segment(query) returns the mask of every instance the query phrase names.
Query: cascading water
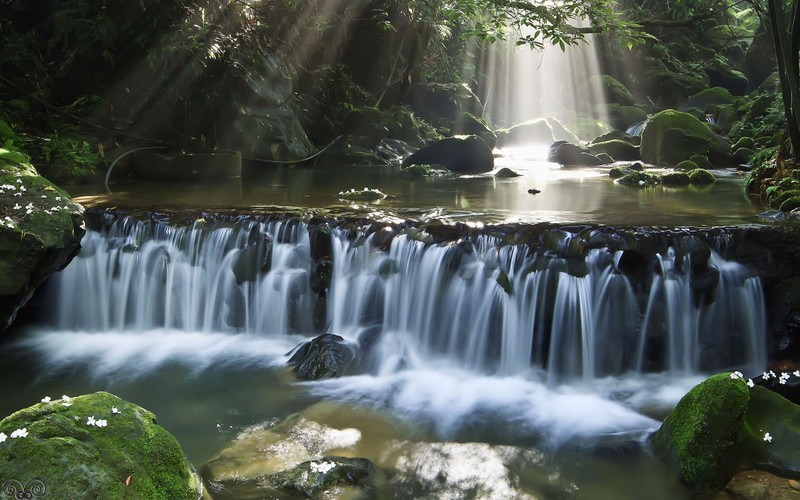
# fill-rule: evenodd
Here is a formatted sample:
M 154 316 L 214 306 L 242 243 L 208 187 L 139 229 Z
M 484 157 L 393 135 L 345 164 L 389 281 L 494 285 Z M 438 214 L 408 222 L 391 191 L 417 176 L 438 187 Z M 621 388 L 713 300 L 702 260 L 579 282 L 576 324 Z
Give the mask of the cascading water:
M 741 266 L 712 255 L 706 277 L 693 275 L 688 254 L 681 266 L 672 250 L 658 257 L 659 267 L 649 279 L 648 293 L 638 293 L 633 281 L 617 268 L 620 252 L 602 248 L 589 251 L 585 258 L 563 257 L 525 245 L 502 245 L 495 237 L 482 235 L 446 244 L 429 244 L 409 233 L 396 235 L 386 252 L 377 247 L 373 235 L 331 230 L 333 274 L 324 302 L 310 284 L 314 268 L 308 226 L 301 221 L 265 222 L 246 220 L 217 224 L 201 221 L 185 228 L 120 218 L 103 231 L 88 231 L 81 254 L 50 286 L 56 329 L 90 332 L 123 331 L 130 335 L 154 329 L 235 334 L 298 341 L 313 334 L 316 325 L 328 324 L 331 331 L 372 346 L 369 353 L 377 373 L 421 366 L 434 359 L 447 360 L 473 372 L 509 376 L 543 370 L 550 384 L 638 372 L 694 373 L 733 367 L 753 371 L 763 368 L 766 359 L 764 302 L 759 282 Z M 322 304 L 327 321 L 314 316 Z

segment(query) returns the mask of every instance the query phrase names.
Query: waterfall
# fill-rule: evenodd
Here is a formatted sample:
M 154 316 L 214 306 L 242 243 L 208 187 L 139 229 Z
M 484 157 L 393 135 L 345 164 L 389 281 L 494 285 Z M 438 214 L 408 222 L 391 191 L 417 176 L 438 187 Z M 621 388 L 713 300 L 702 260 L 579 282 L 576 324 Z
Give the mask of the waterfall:
M 563 255 L 525 244 L 503 244 L 497 237 L 481 234 L 435 245 L 420 231 L 402 231 L 388 244 L 376 241 L 376 233 L 330 228 L 330 249 L 333 271 L 328 288 L 322 292 L 311 285 L 315 266 L 308 224 L 295 220 L 279 221 L 237 220 L 174 226 L 157 221 L 141 222 L 123 216 L 100 230 L 88 230 L 80 255 L 50 282 L 48 308 L 54 311 L 51 321 L 57 329 L 90 332 L 123 331 L 130 335 L 161 328 L 188 332 L 242 334 L 258 337 L 310 337 L 323 328 L 370 346 L 371 364 L 379 373 L 412 366 L 420 360 L 443 359 L 472 371 L 509 376 L 540 370 L 550 383 L 579 379 L 590 380 L 631 372 L 667 372 L 682 374 L 731 368 L 755 371 L 766 365 L 766 321 L 761 283 L 742 266 L 712 253 L 703 275 L 693 272 L 691 259 L 668 248 L 656 256 L 654 270 L 643 284 L 618 269 L 621 251 L 596 247 L 580 257 Z

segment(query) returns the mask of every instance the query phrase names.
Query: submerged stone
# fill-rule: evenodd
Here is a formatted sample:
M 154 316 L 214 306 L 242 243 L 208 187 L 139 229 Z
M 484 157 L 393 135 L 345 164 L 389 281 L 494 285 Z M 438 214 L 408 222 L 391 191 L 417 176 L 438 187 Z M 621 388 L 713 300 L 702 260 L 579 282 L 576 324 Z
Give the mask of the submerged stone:
M 0 445 L 0 479 L 17 481 L 22 487 L 38 480 L 50 498 L 130 498 L 174 500 L 196 500 L 202 496 L 201 483 L 187 462 L 177 441 L 171 434 L 157 424 L 155 414 L 106 392 L 91 394 L 39 403 L 10 415 L 0 422 L 0 433 L 4 440 Z

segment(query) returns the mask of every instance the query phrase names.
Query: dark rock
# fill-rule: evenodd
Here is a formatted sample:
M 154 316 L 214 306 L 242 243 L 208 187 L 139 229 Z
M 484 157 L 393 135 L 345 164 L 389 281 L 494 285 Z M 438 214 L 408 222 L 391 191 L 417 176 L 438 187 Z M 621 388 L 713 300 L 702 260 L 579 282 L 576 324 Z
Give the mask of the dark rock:
M 500 178 L 509 178 L 518 177 L 522 175 L 508 168 L 503 168 L 494 174 L 495 177 Z
M 671 172 L 665 173 L 662 177 L 662 183 L 666 186 L 687 186 L 691 183 L 688 174 L 685 172 L 677 172 Z
M 732 94 L 741 96 L 745 94 L 748 88 L 749 82 L 746 76 L 741 72 L 730 67 L 727 61 L 722 57 L 715 57 L 705 65 L 705 71 L 709 78 L 709 84 L 713 87 L 722 87 L 728 89 Z
M 607 103 L 615 103 L 624 106 L 630 106 L 634 104 L 634 99 L 633 95 L 623 83 L 608 75 L 593 75 L 587 81 L 585 86 L 594 86 L 599 85 L 602 89 Z
M 291 469 L 280 472 L 266 479 L 276 489 L 299 494 L 306 498 L 317 498 L 335 487 L 350 486 L 367 487 L 367 482 L 373 471 L 373 463 L 364 458 L 349 458 L 333 456 L 325 456 L 318 460 L 304 462 Z
M 708 112 L 710 108 L 725 104 L 731 104 L 735 102 L 735 98 L 726 88 L 718 87 L 714 87 L 702 91 L 694 95 L 688 99 L 682 109 L 697 108 L 704 112 Z
M 534 188 L 531 188 L 530 190 L 529 188 L 527 192 L 532 195 L 538 194 L 542 191 Z
M 737 473 L 713 498 L 713 500 L 796 500 L 798 496 L 798 489 L 791 487 L 792 480 L 774 475 L 764 471 L 748 470 Z
M 444 166 L 449 170 L 458 173 L 482 173 L 491 171 L 494 167 L 494 156 L 484 140 L 476 135 L 445 138 L 424 147 L 403 160 L 402 167 L 405 168 L 415 164 L 436 164 Z
M 633 124 L 644 122 L 647 118 L 647 113 L 643 110 L 634 106 L 624 106 L 612 103 L 607 105 L 607 112 L 610 120 L 610 124 L 621 131 L 626 130 Z
M 694 161 L 690 160 L 684 160 L 680 162 L 675 166 L 675 171 L 680 172 L 685 172 L 687 173 L 694 170 L 698 169 L 698 165 Z
M 233 261 L 232 268 L 237 284 L 255 281 L 258 276 L 267 273 L 271 269 L 272 249 L 272 242 L 265 234 L 263 239 L 255 244 L 251 244 L 239 251 Z
M 712 184 L 716 182 L 716 178 L 713 173 L 709 172 L 708 170 L 697 168 L 698 169 L 691 170 L 688 174 L 691 184 L 704 185 Z
M 616 139 L 603 142 L 595 143 L 591 144 L 588 148 L 589 152 L 596 155 L 600 153 L 604 153 L 609 155 L 616 161 L 632 161 L 640 159 L 639 148 L 623 140 Z
M 615 181 L 619 184 L 627 186 L 638 187 L 648 187 L 660 184 L 661 182 L 661 177 L 655 174 L 645 172 L 633 171 L 629 171 Z
M 356 355 L 355 349 L 344 341 L 344 338 L 338 335 L 326 333 L 298 346 L 287 363 L 295 365 L 294 370 L 301 380 L 315 380 L 338 377 L 346 373 L 355 359 Z

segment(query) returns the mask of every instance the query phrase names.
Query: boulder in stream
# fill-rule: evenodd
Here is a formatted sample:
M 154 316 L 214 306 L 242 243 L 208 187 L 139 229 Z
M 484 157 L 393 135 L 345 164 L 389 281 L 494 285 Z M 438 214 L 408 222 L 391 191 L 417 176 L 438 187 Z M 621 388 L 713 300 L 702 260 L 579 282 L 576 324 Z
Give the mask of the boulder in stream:
M 796 447 L 800 439 L 800 407 L 778 394 L 744 379 L 738 372 L 714 375 L 691 390 L 679 403 L 650 441 L 653 452 L 693 493 L 704 495 L 719 489 L 730 480 L 737 471 L 751 469 L 768 469 L 780 475 L 794 476 L 800 473 L 800 448 Z
M 171 500 L 196 500 L 202 497 L 202 484 L 187 461 L 176 439 L 156 422 L 155 414 L 105 391 L 92 394 L 54 400 L 46 398 L 41 402 L 13 414 L 0 421 L 0 476 L 4 481 L 4 494 L 10 483 L 15 489 L 16 498 L 31 498 L 19 495 L 37 488 L 42 495 L 47 494 L 49 498 L 139 498 Z
M 345 342 L 344 338 L 338 335 L 326 333 L 298 346 L 290 358 L 289 363 L 294 365 L 294 370 L 301 380 L 314 380 L 338 377 L 346 373 L 356 358 L 355 348 Z
M 733 161 L 729 146 L 725 140 L 710 129 L 707 125 L 688 113 L 672 110 L 664 110 L 651 117 L 647 122 L 642 133 L 641 152 L 641 159 L 646 162 L 657 165 L 668 165 L 673 166 L 696 155 L 706 155 L 715 165 L 731 165 Z
M 491 149 L 483 139 L 475 135 L 448 137 L 432 143 L 418 150 L 404 159 L 402 163 L 403 168 L 418 164 L 433 164 L 440 165 L 453 172 L 465 174 L 473 174 L 489 172 L 494 169 L 494 157 Z
M 80 241 L 85 231 L 83 227 L 83 207 L 71 201 L 70 196 L 43 177 L 28 163 L 13 163 L 4 158 L 0 148 L 0 331 L 7 329 L 13 321 L 18 311 L 32 296 L 37 287 L 52 273 L 65 267 L 77 253 L 80 247 Z

